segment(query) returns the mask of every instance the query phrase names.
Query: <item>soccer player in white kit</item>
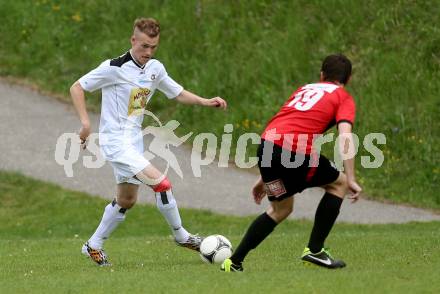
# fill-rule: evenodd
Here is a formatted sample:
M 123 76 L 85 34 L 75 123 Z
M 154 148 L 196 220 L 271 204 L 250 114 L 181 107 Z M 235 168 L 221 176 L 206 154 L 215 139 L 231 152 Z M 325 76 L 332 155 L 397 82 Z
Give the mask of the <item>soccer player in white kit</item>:
M 157 89 L 163 93 L 170 99 L 174 99 L 181 103 L 221 108 L 226 109 L 227 105 L 226 101 L 219 97 L 208 99 L 203 98 L 184 89 L 168 75 L 162 63 L 152 58 L 158 46 L 160 31 L 160 24 L 154 19 L 148 18 L 135 19 L 131 43 L 132 47 L 129 51 L 117 58 L 111 60 L 107 60 L 74 83 L 70 89 L 71 96 L 82 125 L 79 134 L 82 146 L 86 149 L 86 141 L 91 132 L 89 117 L 86 108 L 84 91 L 91 92 L 102 89 L 102 102 L 99 132 L 99 138 L 101 150 L 106 160 L 110 162 L 113 168 L 117 184 L 117 197 L 111 203 L 106 206 L 100 223 L 95 232 L 82 247 L 82 253 L 88 256 L 99 265 L 110 265 L 103 248 L 103 243 L 124 219 L 127 211 L 136 203 L 139 184 L 146 184 L 154 190 L 158 208 L 167 221 L 172 230 L 176 244 L 198 251 L 202 240 L 199 236 L 190 234 L 183 226 L 169 180 L 143 156 L 142 124 L 144 111 L 149 100 Z

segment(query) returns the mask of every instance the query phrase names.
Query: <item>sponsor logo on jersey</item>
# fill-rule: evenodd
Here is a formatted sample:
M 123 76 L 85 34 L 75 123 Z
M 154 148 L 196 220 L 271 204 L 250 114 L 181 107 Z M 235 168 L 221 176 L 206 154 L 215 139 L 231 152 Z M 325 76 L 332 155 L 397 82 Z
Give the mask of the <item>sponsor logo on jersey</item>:
M 143 114 L 143 110 L 146 109 L 147 104 L 148 100 L 148 95 L 149 95 L 151 91 L 147 88 L 133 88 L 130 94 L 130 98 L 128 108 L 128 116 L 133 115 L 141 115 Z

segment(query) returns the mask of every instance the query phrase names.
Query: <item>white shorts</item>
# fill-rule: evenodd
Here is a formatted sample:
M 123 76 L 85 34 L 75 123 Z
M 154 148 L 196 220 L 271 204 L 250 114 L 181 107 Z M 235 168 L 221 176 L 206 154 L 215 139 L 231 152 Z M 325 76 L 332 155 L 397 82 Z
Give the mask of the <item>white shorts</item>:
M 101 150 L 104 154 L 105 159 L 110 162 L 113 168 L 115 179 L 117 184 L 124 183 L 128 183 L 140 185 L 142 182 L 133 177 L 137 174 L 151 163 L 142 155 L 143 147 L 130 145 L 132 146 L 126 146 L 120 150 L 116 152 L 114 148 L 111 148 L 111 153 L 108 147 L 101 148 Z

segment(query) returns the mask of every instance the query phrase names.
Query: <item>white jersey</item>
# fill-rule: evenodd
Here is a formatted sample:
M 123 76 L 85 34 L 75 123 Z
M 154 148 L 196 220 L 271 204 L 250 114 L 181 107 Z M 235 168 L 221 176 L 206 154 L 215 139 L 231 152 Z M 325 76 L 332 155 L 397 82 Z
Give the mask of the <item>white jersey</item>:
M 147 104 L 157 89 L 164 93 L 169 99 L 175 98 L 183 91 L 183 87 L 174 81 L 167 73 L 162 63 L 155 59 L 151 59 L 142 67 L 135 61 L 130 52 L 128 52 L 117 58 L 110 60 L 106 60 L 102 64 L 79 79 L 80 86 L 86 91 L 92 92 L 102 88 L 102 99 L 101 114 L 99 132 L 100 145 L 111 145 L 115 147 L 121 144 L 122 140 L 127 139 L 127 134 L 132 134 L 129 136 L 141 136 L 141 126 L 143 119 L 144 110 L 147 110 Z M 114 152 L 105 152 L 107 156 Z

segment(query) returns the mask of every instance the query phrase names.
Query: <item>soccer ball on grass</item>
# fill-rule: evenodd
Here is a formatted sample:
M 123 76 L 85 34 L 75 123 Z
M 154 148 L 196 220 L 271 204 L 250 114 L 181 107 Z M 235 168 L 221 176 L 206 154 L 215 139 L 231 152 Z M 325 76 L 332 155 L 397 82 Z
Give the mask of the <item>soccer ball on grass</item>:
M 204 238 L 200 246 L 200 256 L 202 260 L 208 263 L 221 263 L 232 255 L 232 246 L 230 241 L 225 237 L 221 235 L 211 235 L 205 238 Z

